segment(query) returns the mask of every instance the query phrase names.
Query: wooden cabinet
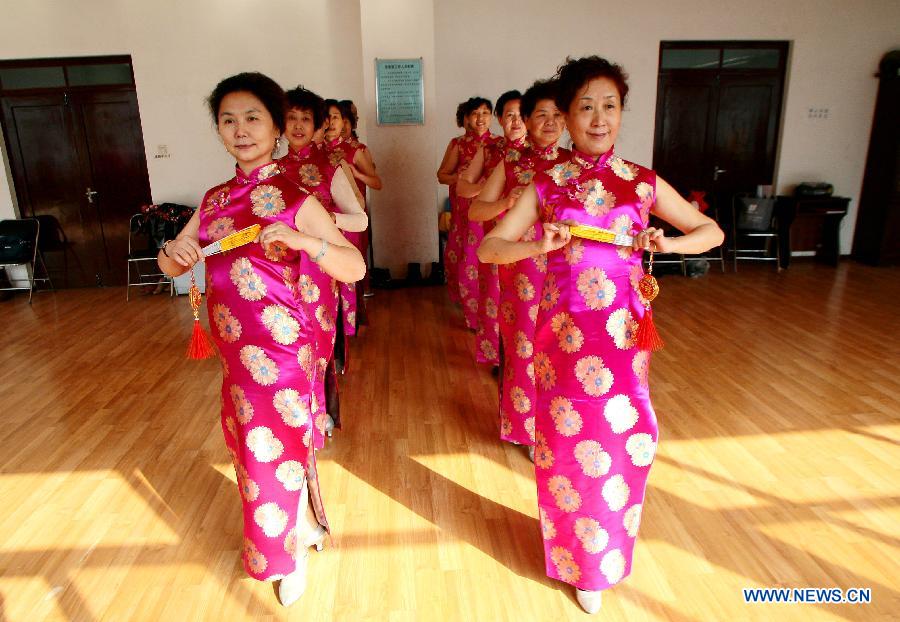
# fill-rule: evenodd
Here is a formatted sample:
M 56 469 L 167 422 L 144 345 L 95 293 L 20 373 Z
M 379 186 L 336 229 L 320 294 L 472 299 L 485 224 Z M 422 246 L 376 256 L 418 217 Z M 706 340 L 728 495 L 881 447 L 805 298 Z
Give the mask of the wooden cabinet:
M 841 221 L 847 213 L 850 198 L 841 197 L 814 197 L 778 196 L 775 206 L 781 257 L 781 266 L 786 269 L 790 263 L 792 250 L 814 250 L 817 258 L 831 265 L 837 265 L 839 254 L 839 237 Z

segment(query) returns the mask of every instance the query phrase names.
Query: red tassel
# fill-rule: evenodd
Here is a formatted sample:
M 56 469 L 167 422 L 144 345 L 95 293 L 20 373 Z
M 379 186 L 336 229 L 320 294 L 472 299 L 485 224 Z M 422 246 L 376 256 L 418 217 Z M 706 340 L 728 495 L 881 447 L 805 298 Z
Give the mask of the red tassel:
M 202 327 L 199 320 L 195 320 L 194 323 L 192 334 L 187 352 L 187 359 L 198 360 L 210 358 L 215 352 L 209 336 Z
M 195 275 L 192 267 L 191 272 L 191 285 L 189 289 L 189 299 L 192 309 L 194 322 L 192 334 L 186 356 L 189 359 L 196 360 L 207 359 L 214 355 L 215 351 L 210 337 L 203 329 L 200 323 L 199 314 L 202 296 L 195 282 Z
M 664 347 L 664 343 L 659 335 L 652 318 L 652 311 L 649 305 L 639 323 L 637 334 L 637 346 L 639 350 L 658 351 Z

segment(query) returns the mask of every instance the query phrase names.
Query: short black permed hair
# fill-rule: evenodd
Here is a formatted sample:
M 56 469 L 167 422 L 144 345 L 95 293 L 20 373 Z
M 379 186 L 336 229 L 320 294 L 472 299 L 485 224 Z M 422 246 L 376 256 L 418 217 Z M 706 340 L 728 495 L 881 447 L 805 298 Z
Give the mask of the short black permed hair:
M 503 93 L 497 100 L 494 109 L 494 114 L 498 119 L 502 118 L 506 104 L 512 101 L 521 100 L 522 94 L 517 90 L 510 90 Z
M 556 79 L 536 80 L 526 91 L 523 95 L 520 107 L 520 112 L 523 119 L 527 119 L 534 111 L 539 101 L 548 99 L 556 102 L 559 84 Z
M 332 107 L 337 108 L 343 118 L 343 112 L 341 108 L 340 104 L 338 100 L 332 98 L 324 99 L 323 107 L 326 119 L 330 118 L 330 111 Z
M 218 83 L 207 99 L 208 104 L 214 123 L 218 123 L 218 117 L 222 101 L 226 95 L 237 92 L 246 92 L 250 93 L 260 100 L 271 116 L 280 133 L 285 130 L 286 100 L 284 90 L 273 80 L 260 72 L 244 72 L 226 78 Z
M 556 76 L 559 83 L 559 88 L 556 98 L 557 105 L 563 113 L 568 113 L 571 104 L 579 90 L 592 80 L 602 77 L 608 78 L 614 82 L 618 90 L 622 106 L 624 106 L 629 88 L 627 82 L 628 77 L 621 66 L 598 56 L 591 56 L 575 59 L 567 57 L 566 62 L 559 67 Z
M 300 85 L 296 87 L 286 92 L 287 104 L 288 110 L 293 109 L 312 112 L 314 125 L 317 129 L 322 126 L 326 116 L 323 98 L 317 94 Z
M 466 102 L 462 102 L 458 104 L 456 111 L 456 123 L 458 127 L 463 128 L 465 120 L 466 112 L 465 113 Z
M 490 112 L 492 109 L 492 102 L 484 97 L 476 96 L 468 99 L 464 104 L 464 114 L 467 116 L 482 106 L 486 106 Z
M 350 124 L 351 130 L 355 130 L 358 125 L 358 116 L 354 102 L 348 99 L 338 101 L 338 105 L 342 115 Z

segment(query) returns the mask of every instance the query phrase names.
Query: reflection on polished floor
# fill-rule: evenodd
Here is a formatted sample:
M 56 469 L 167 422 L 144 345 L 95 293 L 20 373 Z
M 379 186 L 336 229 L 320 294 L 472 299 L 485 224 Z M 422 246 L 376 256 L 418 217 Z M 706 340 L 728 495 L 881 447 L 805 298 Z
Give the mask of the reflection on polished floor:
M 659 453 L 651 474 L 633 575 L 606 595 L 600 617 L 583 615 L 567 587 L 545 578 L 531 466 L 523 449 L 499 443 L 496 427 L 496 384 L 488 369 L 473 364 L 474 340 L 441 288 L 380 292 L 370 302 L 371 325 L 354 343 L 353 368 L 341 387 L 344 426 L 320 455 L 320 475 L 334 538 L 323 553 L 311 554 L 311 587 L 289 611 L 278 605 L 271 585 L 248 580 L 240 567 L 241 510 L 218 419 L 219 368 L 215 361 L 188 362 L 182 356 L 190 327 L 188 302 L 163 296 L 138 296 L 126 305 L 121 289 L 37 293 L 32 307 L 21 297 L 0 304 L 0 448 L 0 620 L 372 620 L 396 622 L 431 620 L 577 620 L 889 620 L 900 608 L 900 344 L 896 336 L 900 272 L 846 263 L 836 269 L 801 263 L 780 274 L 763 267 L 696 280 L 664 276 L 655 314 L 668 347 L 654 358 L 651 386 L 661 427 Z M 742 587 L 864 587 L 873 591 L 869 605 L 745 604 Z

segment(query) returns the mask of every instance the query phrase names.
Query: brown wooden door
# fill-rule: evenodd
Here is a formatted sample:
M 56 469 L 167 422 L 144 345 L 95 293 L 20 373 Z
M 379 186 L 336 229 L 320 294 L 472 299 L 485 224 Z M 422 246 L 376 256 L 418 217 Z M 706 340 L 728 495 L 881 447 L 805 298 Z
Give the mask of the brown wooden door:
M 685 197 L 692 190 L 706 191 L 713 204 L 718 206 L 720 219 L 726 219 L 730 212 L 731 197 L 736 193 L 755 192 L 758 185 L 773 184 L 787 45 L 782 43 L 714 42 L 682 42 L 662 44 L 658 88 L 653 167 Z M 679 68 L 666 68 L 666 51 L 696 56 L 694 67 L 688 56 L 673 57 Z M 751 68 L 743 68 L 740 59 L 746 59 Z
M 151 200 L 143 140 L 135 92 L 131 91 L 90 91 L 73 94 L 71 98 L 73 108 L 77 110 L 76 119 L 81 123 L 88 159 L 84 164 L 91 182 L 90 196 L 86 195 L 104 251 L 97 254 L 100 279 L 104 285 L 123 285 L 126 281 L 126 264 L 129 218 Z
M 23 216 L 52 215 L 58 219 L 71 244 L 67 280 L 70 287 L 125 284 L 129 216 L 151 200 L 142 135 L 134 90 L 100 89 L 28 95 L 8 95 L 3 97 L 3 121 L 20 211 Z M 49 253 L 47 259 L 51 272 L 62 269 L 63 259 Z
M 684 195 L 691 190 L 710 190 L 711 174 L 714 157 L 715 124 L 718 95 L 716 74 L 706 72 L 691 72 L 660 76 L 657 110 L 657 120 L 653 164 L 655 170 Z
M 58 219 L 71 244 L 72 260 L 68 262 L 67 282 L 74 287 L 96 285 L 99 272 L 96 241 L 99 237 L 94 218 L 88 209 L 85 193 L 89 180 L 84 177 L 80 154 L 84 149 L 83 141 L 72 118 L 72 108 L 67 104 L 65 94 L 60 92 L 55 94 L 5 97 L 3 101 L 4 125 L 21 216 L 52 215 Z M 54 253 L 47 256 L 48 268 L 54 273 L 62 269 L 63 260 Z
M 720 197 L 729 197 L 738 192 L 756 192 L 756 185 L 771 185 L 773 181 L 777 138 L 777 121 L 781 105 L 780 80 L 778 76 L 766 75 L 734 75 L 722 74 L 718 79 L 714 145 L 711 151 L 711 161 L 707 162 L 707 176 L 712 178 L 712 190 Z

